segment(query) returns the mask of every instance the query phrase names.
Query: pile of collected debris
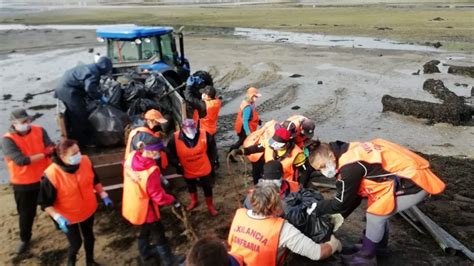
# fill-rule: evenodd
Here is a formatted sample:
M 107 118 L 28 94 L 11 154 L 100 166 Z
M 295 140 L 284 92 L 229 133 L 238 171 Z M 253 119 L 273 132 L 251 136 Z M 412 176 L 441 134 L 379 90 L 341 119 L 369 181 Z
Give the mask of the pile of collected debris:
M 121 76 L 116 80 L 111 76 L 102 76 L 100 82 L 100 91 L 108 100 L 106 104 L 95 101 L 88 101 L 89 120 L 94 128 L 97 145 L 110 147 L 123 144 L 126 126 L 131 123 L 135 126 L 142 125 L 143 121 L 141 115 L 151 109 L 159 110 L 168 121 L 172 121 L 172 106 L 168 96 L 169 91 L 167 82 L 159 73 L 154 73 L 143 75 L 133 72 Z

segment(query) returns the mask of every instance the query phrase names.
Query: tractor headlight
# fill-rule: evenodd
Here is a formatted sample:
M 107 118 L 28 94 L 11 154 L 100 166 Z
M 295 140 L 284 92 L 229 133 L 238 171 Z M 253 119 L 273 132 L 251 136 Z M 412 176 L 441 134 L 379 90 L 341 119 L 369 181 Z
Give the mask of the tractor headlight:
M 98 42 L 102 43 L 105 42 L 105 39 L 100 37 L 98 37 L 96 38 Z
M 135 41 L 135 44 L 139 45 L 143 42 L 139 39 L 135 39 L 134 43 Z

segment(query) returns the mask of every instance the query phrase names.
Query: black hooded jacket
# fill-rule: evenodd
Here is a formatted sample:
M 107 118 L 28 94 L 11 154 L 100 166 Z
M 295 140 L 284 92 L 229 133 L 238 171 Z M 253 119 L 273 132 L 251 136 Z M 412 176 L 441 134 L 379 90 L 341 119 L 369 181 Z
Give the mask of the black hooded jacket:
M 106 57 L 101 57 L 97 63 L 80 65 L 73 68 L 65 72 L 58 86 L 55 90 L 55 97 L 66 103 L 70 101 L 72 98 L 79 97 L 83 98 L 87 96 L 95 100 L 100 99 L 101 95 L 99 92 L 99 85 L 100 77 L 112 71 L 112 63 L 110 59 Z

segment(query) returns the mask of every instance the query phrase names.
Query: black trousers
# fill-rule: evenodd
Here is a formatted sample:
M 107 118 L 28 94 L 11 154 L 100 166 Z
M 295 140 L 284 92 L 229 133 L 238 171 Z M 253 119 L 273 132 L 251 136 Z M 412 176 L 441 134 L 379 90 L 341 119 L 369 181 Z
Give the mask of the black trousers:
M 265 162 L 263 154 L 260 159 L 256 162 L 252 162 L 252 171 L 253 183 L 256 184 L 258 183 L 259 179 L 261 179 L 263 176 L 263 170 Z
M 32 234 L 32 228 L 35 216 L 36 216 L 37 204 L 39 189 L 32 189 L 34 190 L 20 191 L 14 190 L 14 194 L 15 200 L 17 207 L 17 211 L 19 215 L 20 238 L 22 242 L 29 242 L 31 238 Z
M 95 240 L 93 231 L 94 219 L 94 215 L 93 215 L 84 221 L 76 224 L 69 225 L 68 227 L 69 231 L 66 235 L 69 243 L 68 256 L 75 259 L 75 255 L 76 256 L 83 242 L 84 242 L 84 246 L 86 257 L 86 262 L 92 262 L 94 259 L 94 244 Z M 80 237 L 82 233 L 82 238 Z
M 141 225 L 139 234 L 138 238 L 147 241 L 147 243 L 152 242 L 149 240 L 153 239 L 155 240 L 157 245 L 162 245 L 167 244 L 167 240 L 165 236 L 165 232 L 164 227 L 160 220 L 156 222 L 150 223 L 146 223 L 142 225 Z
M 213 193 L 212 192 L 212 177 L 210 176 L 205 176 L 205 177 L 189 179 L 191 178 L 184 178 L 188 188 L 188 192 L 191 193 L 197 193 L 197 185 L 201 186 L 204 192 L 205 197 L 212 197 Z
M 238 135 L 238 141 L 230 147 L 229 151 L 236 149 L 239 149 L 241 145 L 242 145 L 247 136 L 244 129 L 242 128 L 239 134 Z
M 91 137 L 93 133 L 92 128 L 88 119 L 89 113 L 87 109 L 87 105 L 85 101 L 81 96 L 77 95 L 72 95 L 67 101 L 63 101 L 66 107 L 65 117 L 66 119 L 67 130 L 68 138 L 78 141 L 80 146 L 94 143 Z

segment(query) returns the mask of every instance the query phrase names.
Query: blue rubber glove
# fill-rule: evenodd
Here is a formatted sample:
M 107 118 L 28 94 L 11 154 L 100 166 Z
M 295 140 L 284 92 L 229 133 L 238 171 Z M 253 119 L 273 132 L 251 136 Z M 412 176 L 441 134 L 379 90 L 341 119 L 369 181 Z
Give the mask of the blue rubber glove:
M 113 206 L 113 202 L 112 201 L 109 197 L 106 197 L 102 199 L 105 206 L 107 207 L 111 207 Z
M 186 82 L 186 85 L 189 86 L 193 86 L 195 81 L 194 77 L 193 76 L 189 76 Z
M 59 216 L 55 218 L 55 220 L 58 224 L 58 225 L 61 230 L 62 231 L 67 234 L 69 231 L 67 225 L 71 224 L 70 223 L 67 219 L 60 215 Z
M 103 96 L 100 98 L 100 102 L 103 104 L 104 104 L 108 103 L 109 99 L 105 96 Z

